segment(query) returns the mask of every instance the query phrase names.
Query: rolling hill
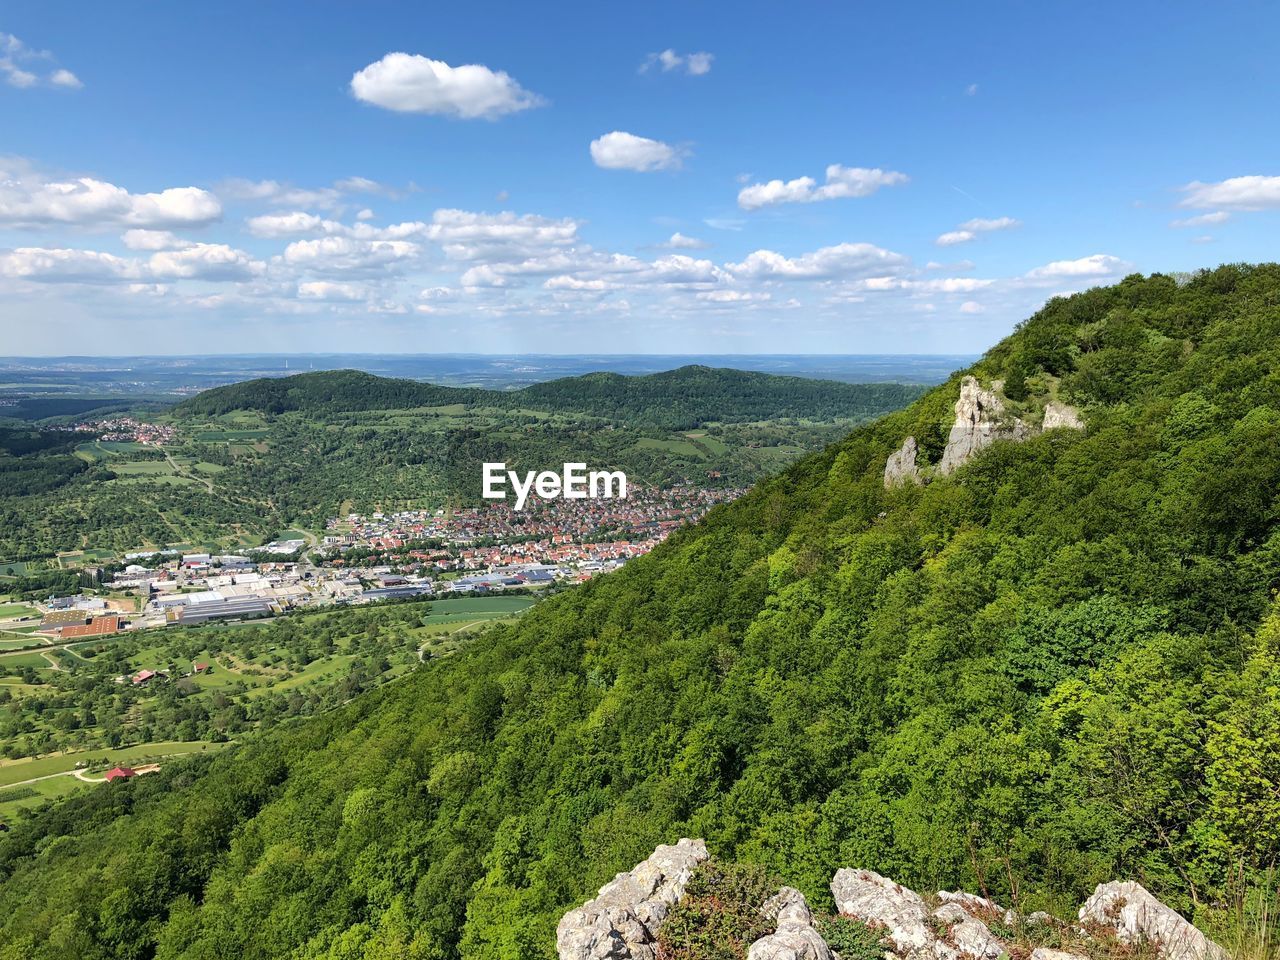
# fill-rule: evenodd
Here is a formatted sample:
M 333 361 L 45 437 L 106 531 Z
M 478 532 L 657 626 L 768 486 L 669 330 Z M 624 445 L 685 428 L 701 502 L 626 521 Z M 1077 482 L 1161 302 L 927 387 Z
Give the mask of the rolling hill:
M 712 421 L 738 422 L 796 417 L 861 419 L 903 405 L 923 392 L 919 387 L 894 383 L 854 384 L 693 365 L 667 372 L 640 376 L 600 373 L 554 380 L 511 391 L 442 386 L 411 380 L 380 377 L 354 370 L 310 373 L 246 381 L 206 391 L 174 407 L 176 416 L 215 416 L 241 410 L 270 414 L 300 411 L 316 417 L 341 412 L 445 406 L 453 403 L 515 411 L 524 408 L 560 412 L 590 413 L 599 417 L 676 429 L 691 429 Z
M 459 652 L 325 716 L 284 726 L 239 747 L 67 801 L 0 837 L 0 958 L 544 958 L 553 956 L 555 921 L 604 882 L 678 836 L 703 836 L 714 854 L 768 866 L 829 909 L 827 882 L 836 866 L 866 866 L 917 887 L 977 889 L 1024 909 L 1066 913 L 1101 880 L 1130 875 L 1214 932 L 1234 922 L 1230 904 L 1260 904 L 1280 836 L 1280 625 L 1272 595 L 1280 581 L 1280 265 L 1222 267 L 1185 280 L 1155 274 L 1051 302 L 972 367 L 915 402 L 798 463 L 622 571 L 560 596 Z M 919 483 L 885 467 L 895 452 L 913 448 Z M 958 463 L 954 444 L 987 433 Z M 1051 428 L 1069 410 L 1084 427 Z

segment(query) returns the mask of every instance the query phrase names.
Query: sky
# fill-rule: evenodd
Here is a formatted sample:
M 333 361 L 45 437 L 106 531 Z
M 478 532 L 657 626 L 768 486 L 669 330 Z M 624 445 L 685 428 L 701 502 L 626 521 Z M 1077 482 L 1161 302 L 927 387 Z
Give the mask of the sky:
M 657 353 L 981 353 L 1051 298 L 1140 272 L 1188 272 L 1226 262 L 1275 260 L 1280 224 L 1280 5 L 1259 2 L 571 3 L 224 2 L 213 4 L 43 2 L 0 5 L 0 355 L 298 352 Z

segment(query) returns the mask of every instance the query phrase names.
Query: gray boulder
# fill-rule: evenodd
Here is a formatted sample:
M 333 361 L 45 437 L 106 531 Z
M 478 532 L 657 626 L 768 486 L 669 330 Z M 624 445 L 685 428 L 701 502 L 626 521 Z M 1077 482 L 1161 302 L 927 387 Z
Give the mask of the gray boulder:
M 1045 406 L 1042 428 L 1045 432 L 1054 429 L 1067 429 L 1082 430 L 1086 427 L 1077 409 L 1070 405 L 1056 401 L 1049 401 Z
M 982 960 L 995 960 L 1008 951 L 1007 946 L 993 934 L 984 922 L 976 917 L 956 900 L 944 903 L 933 912 L 933 917 L 948 925 L 945 940 L 935 947 L 935 955 L 948 956 L 947 947 L 952 947 L 960 956 Z M 973 896 L 972 900 L 990 903 Z
M 929 908 L 919 895 L 872 871 L 843 868 L 836 872 L 831 883 L 831 890 L 838 912 L 870 924 L 882 926 L 895 952 L 904 956 L 925 956 L 937 942 L 930 925 Z
M 649 858 L 639 864 L 631 871 L 617 874 L 614 880 L 602 887 L 596 898 L 563 916 L 557 928 L 557 949 L 560 960 L 655 960 L 657 934 L 662 924 L 682 895 L 695 868 L 709 857 L 704 841 L 685 838 L 674 845 L 659 845 Z
M 1041 947 L 1033 950 L 1030 955 L 1030 960 L 1088 960 L 1084 955 L 1062 950 L 1050 948 Z
M 900 449 L 889 456 L 886 465 L 884 475 L 884 486 L 890 488 L 907 483 L 921 484 L 923 480 L 917 464 L 918 446 L 916 439 L 912 436 L 908 436 Z
M 1099 885 L 1078 912 L 1081 921 L 1112 929 L 1120 941 L 1127 944 L 1148 943 L 1156 945 L 1163 960 L 1227 960 L 1227 951 L 1206 937 L 1202 932 L 1176 912 L 1158 900 L 1136 881 L 1118 881 Z
M 832 951 L 812 924 L 812 915 L 803 894 L 793 888 L 784 887 L 762 907 L 764 914 L 776 920 L 777 931 L 754 942 L 748 950 L 748 960 L 833 960 Z

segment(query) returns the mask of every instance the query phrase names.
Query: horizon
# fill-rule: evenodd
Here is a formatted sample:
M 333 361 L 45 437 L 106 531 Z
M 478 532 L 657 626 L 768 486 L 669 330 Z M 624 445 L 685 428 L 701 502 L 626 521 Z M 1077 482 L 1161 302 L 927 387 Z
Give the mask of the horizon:
M 121 355 L 121 342 L 148 342 L 173 355 L 239 355 L 246 343 L 269 353 L 387 351 L 563 355 L 606 350 L 611 354 L 977 354 L 1051 299 L 1142 272 L 1176 273 L 1273 257 L 1280 187 L 1267 115 L 1280 79 L 1272 49 L 1280 8 L 1251 1 L 1208 11 L 1197 5 L 999 6 L 974 12 L 949 5 L 775 8 L 751 3 L 733 20 L 685 4 L 635 10 L 569 3 L 548 10 L 492 1 L 465 9 L 309 7 L 232 2 L 211 10 L 129 4 L 79 10 L 73 28 L 40 6 L 11 10 L 0 21 L 0 104 L 8 136 L 0 165 L 0 281 L 7 351 L 55 357 L 71 342 L 88 355 Z

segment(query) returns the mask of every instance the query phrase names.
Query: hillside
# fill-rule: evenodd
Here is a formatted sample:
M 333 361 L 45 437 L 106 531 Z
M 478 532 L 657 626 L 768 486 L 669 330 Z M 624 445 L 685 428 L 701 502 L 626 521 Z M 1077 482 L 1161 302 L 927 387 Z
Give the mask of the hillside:
M 961 376 L 797 464 L 625 568 L 536 607 L 519 622 L 325 716 L 286 725 L 236 748 L 67 801 L 0 837 L 0 958 L 551 958 L 557 919 L 615 875 L 679 836 L 704 837 L 713 855 L 761 865 L 789 879 L 818 910 L 833 908 L 828 883 L 839 866 L 873 869 L 917 888 L 977 890 L 1022 909 L 1068 914 L 1101 882 L 1130 876 L 1213 933 L 1234 922 L 1229 905 L 1257 906 L 1280 839 L 1280 623 L 1272 598 L 1280 579 L 1280 265 L 1223 267 L 1183 282 L 1156 274 L 1051 302 Z M 963 386 L 997 441 L 958 464 L 949 459 Z M 911 436 L 921 482 L 885 482 L 886 464 Z M 1086 429 L 1050 429 L 1049 403 L 1071 405 Z
M 241 410 L 270 414 L 299 411 L 318 416 L 345 411 L 416 408 L 463 404 L 509 410 L 530 409 L 591 414 L 599 417 L 676 429 L 690 429 L 711 421 L 741 422 L 792 417 L 815 419 L 831 417 L 861 419 L 907 403 L 922 391 L 918 387 L 893 383 L 853 384 L 690 365 L 659 374 L 636 376 L 602 373 L 560 379 L 509 391 L 440 386 L 411 380 L 380 377 L 356 371 L 321 372 L 248 381 L 208 390 L 174 407 L 176 416 L 215 416 Z

